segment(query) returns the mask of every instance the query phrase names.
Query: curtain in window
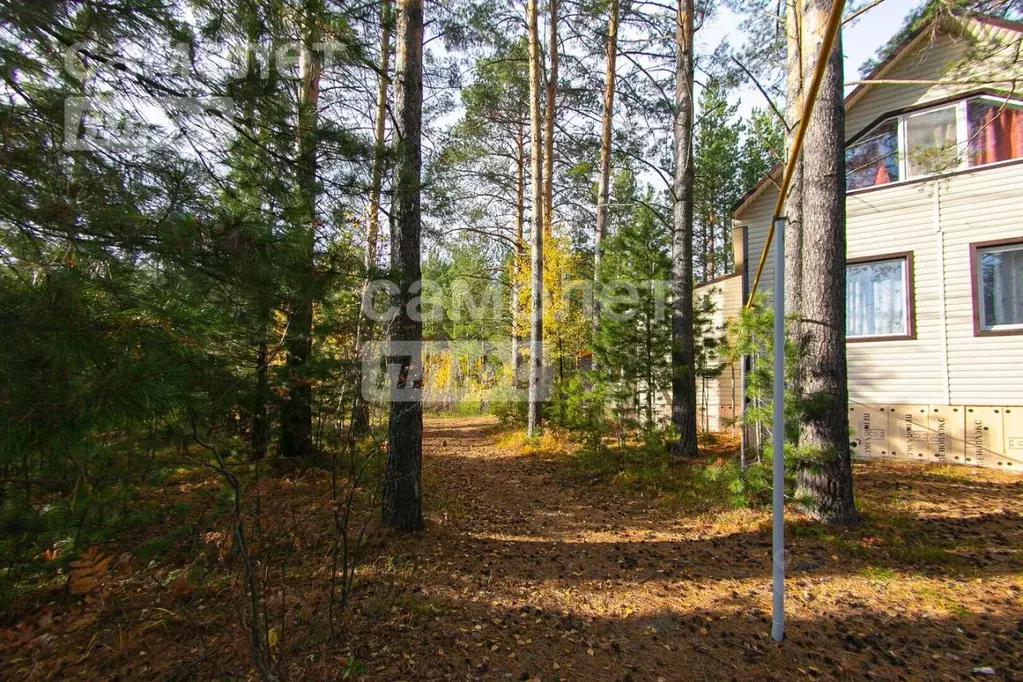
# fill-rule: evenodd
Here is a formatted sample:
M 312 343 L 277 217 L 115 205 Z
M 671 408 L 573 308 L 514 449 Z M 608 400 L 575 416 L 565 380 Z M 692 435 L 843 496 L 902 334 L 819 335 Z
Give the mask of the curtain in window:
M 984 328 L 990 328 L 999 325 L 1023 325 L 1023 245 L 999 250 L 990 250 L 982 253 L 981 260 L 984 312 Z
M 890 183 L 899 179 L 898 147 L 897 129 L 899 124 L 895 119 L 881 124 L 867 135 L 865 139 L 848 148 L 846 154 L 847 189 L 851 190 Z
M 1023 110 L 1007 104 L 977 99 L 968 102 L 971 165 L 979 165 L 1016 158 L 1023 156 Z
M 905 259 L 851 265 L 847 266 L 847 337 L 903 335 L 907 333 L 906 319 Z

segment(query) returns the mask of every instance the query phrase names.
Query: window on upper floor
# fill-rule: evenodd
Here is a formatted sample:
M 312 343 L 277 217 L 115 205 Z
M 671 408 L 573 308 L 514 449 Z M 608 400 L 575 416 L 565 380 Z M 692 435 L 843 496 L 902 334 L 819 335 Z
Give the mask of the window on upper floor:
M 900 167 L 898 155 L 898 119 L 893 119 L 880 124 L 864 138 L 848 148 L 846 154 L 847 181 L 849 190 L 889 183 L 900 180 Z
M 893 117 L 879 124 L 846 149 L 847 189 L 853 190 L 921 177 L 946 171 L 963 169 L 1023 157 L 1023 104 L 989 96 L 978 96 L 956 102 Z
M 1023 105 L 998 101 L 987 98 L 974 98 L 967 102 L 967 115 L 970 138 L 969 143 L 969 156 L 970 166 L 979 165 L 1023 157 Z
M 846 337 L 851 340 L 887 340 L 899 338 L 912 338 L 911 254 L 898 254 L 894 255 L 849 260 L 846 266 L 847 288 L 846 294 L 847 304 Z
M 980 334 L 1023 333 L 1023 238 L 980 243 L 971 245 L 975 333 Z

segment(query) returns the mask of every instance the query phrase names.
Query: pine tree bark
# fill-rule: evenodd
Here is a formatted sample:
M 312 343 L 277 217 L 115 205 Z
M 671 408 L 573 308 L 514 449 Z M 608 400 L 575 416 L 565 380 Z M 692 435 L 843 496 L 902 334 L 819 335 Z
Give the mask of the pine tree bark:
M 389 80 L 388 74 L 391 45 L 392 0 L 381 0 L 380 52 L 378 68 L 378 84 L 374 126 L 374 153 L 370 179 L 365 258 L 365 268 L 370 274 L 377 265 L 377 257 L 379 226 L 379 209 L 385 158 L 385 137 L 387 109 L 387 96 Z
M 519 380 L 521 364 L 521 337 L 518 330 L 521 307 L 519 299 L 522 263 L 524 258 L 525 167 L 526 161 L 524 124 L 520 122 L 517 127 L 515 135 L 516 173 L 515 182 L 516 194 L 514 236 L 513 271 L 511 294 L 511 312 L 512 326 L 511 342 L 512 386 L 516 388 L 520 385 Z
M 541 128 L 540 102 L 541 78 L 537 0 L 528 0 L 527 6 L 530 106 L 531 163 L 531 285 L 530 366 L 528 396 L 527 431 L 528 436 L 534 436 L 540 430 L 543 369 L 543 276 L 544 198 L 542 177 L 543 161 L 543 132 Z
M 387 459 L 383 484 L 383 521 L 396 530 L 407 532 L 419 530 L 423 526 L 421 473 L 422 463 L 421 343 L 422 339 L 422 321 L 409 315 L 409 304 L 415 296 L 410 290 L 421 278 L 420 236 L 421 232 L 421 154 L 423 15 L 422 0 L 397 0 L 395 81 L 395 153 L 393 213 L 391 240 L 391 277 L 400 289 L 393 302 L 400 309 L 390 326 L 390 341 L 394 344 L 389 362 L 399 365 L 397 381 L 391 400 L 388 427 Z
M 787 220 L 785 230 L 785 308 L 787 316 L 794 318 L 787 332 L 789 342 L 799 349 L 789 373 L 792 395 L 802 396 L 802 366 L 803 344 L 802 333 L 803 281 L 803 221 L 802 212 L 803 190 L 803 157 L 801 153 L 795 164 L 785 205 L 785 216 Z M 802 22 L 802 0 L 789 0 L 785 16 L 786 34 L 786 122 L 788 129 L 786 133 L 786 149 L 791 153 L 796 128 L 802 113 L 805 71 L 801 36 Z
M 676 44 L 677 64 L 675 87 L 674 143 L 675 153 L 672 252 L 672 421 L 679 439 L 672 445 L 672 454 L 678 458 L 697 455 L 696 393 L 693 304 L 693 209 L 694 157 L 693 153 L 694 67 L 694 35 L 693 0 L 679 0 L 677 8 Z
M 858 520 L 854 502 L 848 427 L 848 392 L 846 353 L 846 292 L 845 255 L 846 245 L 844 123 L 842 45 L 839 36 L 830 55 L 819 96 L 807 128 L 803 157 L 803 331 L 806 353 L 803 359 L 805 399 L 800 434 L 802 456 L 797 465 L 797 498 L 804 502 L 813 516 L 828 523 L 851 524 Z M 832 0 L 809 0 L 803 17 L 804 55 L 818 55 Z
M 606 235 L 610 186 L 612 131 L 616 75 L 617 40 L 619 13 L 619 0 L 610 0 L 608 13 L 605 81 L 601 127 L 601 141 L 595 228 L 594 237 L 594 256 L 593 289 L 592 324 L 594 338 L 599 327 L 600 313 L 600 302 L 598 293 L 600 286 L 600 267 L 603 254 L 603 241 Z
M 383 179 L 385 155 L 387 103 L 391 42 L 392 0 L 381 0 L 378 86 L 374 124 L 374 153 L 370 176 L 369 197 L 367 212 L 367 225 L 364 264 L 366 272 L 366 286 L 373 278 L 377 267 L 378 251 L 380 199 Z M 368 404 L 361 395 L 363 371 L 360 364 L 358 392 L 353 403 L 351 429 L 352 435 L 359 436 L 369 431 L 370 412 Z M 363 344 L 370 333 L 371 323 L 369 316 L 364 314 L 357 328 L 356 355 L 360 354 Z
M 312 433 L 312 383 L 309 372 L 312 350 L 313 301 L 315 284 L 314 247 L 316 219 L 317 128 L 321 69 L 320 56 L 316 47 L 319 42 L 318 22 L 320 13 L 319 0 L 307 0 L 302 13 L 302 39 L 300 51 L 296 153 L 297 191 L 299 204 L 297 229 L 301 260 L 296 266 L 297 274 L 291 295 L 287 336 L 285 344 L 288 392 L 281 414 L 280 455 L 286 457 L 304 457 L 313 454 Z
M 546 98 L 543 141 L 544 145 L 543 167 L 544 189 L 543 227 L 545 237 L 551 236 L 553 215 L 553 163 L 554 131 L 556 116 L 556 94 L 559 76 L 558 0 L 549 0 L 549 51 L 550 67 L 546 87 Z

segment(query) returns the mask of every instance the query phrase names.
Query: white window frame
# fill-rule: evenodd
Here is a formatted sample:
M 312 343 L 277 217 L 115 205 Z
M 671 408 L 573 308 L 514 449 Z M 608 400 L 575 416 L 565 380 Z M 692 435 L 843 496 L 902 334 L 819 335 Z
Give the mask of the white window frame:
M 968 96 L 954 102 L 941 104 L 881 119 L 867 131 L 868 133 L 893 119 L 897 121 L 897 138 L 899 180 L 881 185 L 872 185 L 848 191 L 854 192 L 915 181 L 948 173 L 1012 162 L 1021 159 L 1011 159 L 970 166 L 969 157 L 969 136 L 968 101 L 980 99 L 999 104 L 1009 104 L 1023 108 L 1023 100 L 982 94 Z M 954 107 L 956 111 L 956 150 L 958 161 L 955 167 L 932 173 L 921 174 L 913 176 L 909 176 L 909 158 L 907 120 L 912 117 Z M 858 143 L 858 140 L 846 145 L 846 149 Z
M 899 142 L 900 154 L 900 179 L 913 180 L 936 175 L 956 170 L 961 170 L 968 167 L 967 151 L 968 141 L 967 118 L 967 102 L 971 97 L 957 102 L 911 112 L 899 116 L 900 120 Z M 936 172 L 910 175 L 909 170 L 908 129 L 908 122 L 910 118 L 933 113 L 946 109 L 955 109 L 956 135 L 956 153 L 958 162 L 955 167 Z

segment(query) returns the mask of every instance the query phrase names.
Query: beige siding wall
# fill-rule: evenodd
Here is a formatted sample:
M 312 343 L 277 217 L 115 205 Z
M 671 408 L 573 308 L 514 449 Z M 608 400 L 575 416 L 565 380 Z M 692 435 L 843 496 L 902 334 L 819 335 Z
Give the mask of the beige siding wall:
M 749 280 L 752 285 L 763 250 L 778 193 L 777 189 L 773 184 L 765 188 L 762 192 L 740 215 L 736 222 L 746 227 L 748 250 L 745 259 L 749 275 Z M 773 287 L 775 250 L 773 243 L 768 252 L 757 291 L 763 292 L 769 297 Z
M 944 359 L 939 281 L 940 277 L 933 183 L 914 183 L 896 187 L 847 196 L 847 258 L 880 256 L 893 253 L 912 252 L 916 339 L 911 340 L 858 342 L 847 345 L 851 400 L 864 403 L 922 403 L 945 404 Z
M 846 139 L 856 136 L 877 119 L 891 112 L 948 98 L 960 93 L 977 90 L 987 84 L 1009 91 L 1010 85 L 998 80 L 1009 78 L 1011 69 L 1019 77 L 1023 70 L 1017 57 L 1019 34 L 1008 30 L 972 21 L 966 29 L 954 29 L 949 33 L 926 32 L 917 38 L 905 55 L 876 77 L 875 80 L 920 81 L 945 81 L 941 83 L 885 84 L 866 85 L 847 106 Z M 853 80 L 852 74 L 847 74 L 847 80 Z
M 856 135 L 878 118 L 892 112 L 928 102 L 944 99 L 960 91 L 977 89 L 979 85 L 906 84 L 894 85 L 878 84 L 865 87 L 864 93 L 847 109 L 846 126 L 846 139 Z M 915 49 L 897 62 L 879 78 L 885 80 L 938 80 L 950 71 L 965 56 L 966 44 L 944 33 L 937 36 L 923 35 L 918 40 Z
M 961 175 L 938 185 L 941 202 L 941 224 L 944 236 L 944 251 L 950 395 L 952 404 L 999 405 L 1023 405 L 1023 335 L 974 337 L 971 291 L 969 244 L 976 242 L 1016 237 L 1023 238 L 1023 165 L 1015 164 Z
M 722 374 L 717 378 L 707 380 L 705 384 L 699 378 L 697 388 L 701 412 L 699 426 L 712 431 L 731 431 L 736 411 L 736 407 L 741 401 L 739 368 L 725 361 Z M 735 275 L 698 287 L 694 293 L 694 299 L 698 302 L 703 295 L 710 294 L 716 308 L 712 322 L 715 329 L 720 329 L 718 335 L 725 335 L 724 328 L 728 320 L 736 315 L 742 304 L 742 281 L 740 276 Z
M 850 400 L 863 404 L 1023 405 L 1023 336 L 975 337 L 973 333 L 969 243 L 1023 235 L 1023 165 L 1012 163 L 934 180 L 905 182 L 880 189 L 856 192 L 847 197 L 847 257 L 853 258 L 909 251 L 914 253 L 915 340 L 849 343 Z M 1006 29 L 971 22 L 969 32 L 923 34 L 901 59 L 877 77 L 888 80 L 972 80 L 968 83 L 878 85 L 867 88 L 850 103 L 846 119 L 848 139 L 886 114 L 982 87 L 977 80 L 1007 78 L 1006 61 L 1013 57 L 1020 36 Z M 736 216 L 736 223 L 748 229 L 748 271 L 752 281 L 763 247 L 778 190 L 770 184 Z M 774 248 L 770 249 L 759 287 L 769 298 L 773 285 Z M 944 278 L 944 299 L 940 284 Z
M 974 337 L 969 245 L 975 242 L 1023 236 L 1023 164 L 1011 163 L 934 180 L 911 182 L 880 189 L 851 193 L 847 198 L 847 257 L 855 258 L 911 251 L 914 257 L 915 340 L 852 343 L 847 346 L 851 401 L 867 404 L 1023 405 L 1023 336 Z M 748 225 L 750 277 L 762 249 L 776 192 L 772 188 L 758 197 L 742 215 L 742 222 Z M 769 296 L 773 286 L 773 247 L 759 288 Z M 945 277 L 943 325 L 940 281 Z M 944 251 L 944 273 L 939 267 L 939 249 Z

